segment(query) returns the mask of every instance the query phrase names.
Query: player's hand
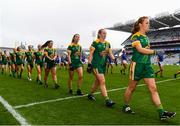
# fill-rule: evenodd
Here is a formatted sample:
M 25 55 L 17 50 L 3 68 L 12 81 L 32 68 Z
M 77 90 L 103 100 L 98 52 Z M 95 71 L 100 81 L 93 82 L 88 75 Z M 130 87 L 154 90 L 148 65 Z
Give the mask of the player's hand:
M 92 64 L 88 63 L 87 72 L 90 73 L 91 73 L 93 68 L 92 69 Z
M 160 51 L 154 50 L 154 55 L 156 55 L 160 54 Z
M 74 68 L 71 62 L 69 65 L 69 70 L 72 71 L 74 70 Z

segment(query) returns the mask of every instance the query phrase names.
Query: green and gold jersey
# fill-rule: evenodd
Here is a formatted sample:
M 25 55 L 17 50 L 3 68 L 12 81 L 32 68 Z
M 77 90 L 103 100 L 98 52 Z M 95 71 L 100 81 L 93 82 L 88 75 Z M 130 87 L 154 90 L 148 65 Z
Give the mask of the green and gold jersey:
M 45 56 L 49 56 L 51 58 L 55 58 L 54 57 L 56 53 L 56 49 L 52 48 L 45 48 L 44 50 Z M 50 61 L 51 62 L 49 59 L 49 58 L 45 57 L 45 61 L 48 62 Z
M 33 62 L 33 51 L 27 51 L 26 53 L 25 51 L 26 60 L 28 63 Z
M 150 47 L 150 43 L 148 37 L 146 35 L 142 35 L 140 32 L 136 32 L 138 33 L 133 34 L 131 38 L 132 44 L 132 48 L 133 46 L 132 51 L 133 49 L 132 61 L 139 63 L 151 63 L 150 59 L 150 55 L 143 54 L 139 52 L 138 51 L 135 47 L 135 46 L 140 44 L 142 47 L 143 48 L 149 49 Z
M 14 52 L 10 52 L 10 59 L 13 63 L 15 60 L 15 53 Z
M 34 52 L 34 56 L 35 56 L 36 63 L 39 62 L 43 62 L 43 57 L 44 53 L 41 51 L 36 51 L 38 52 Z
M 70 58 L 71 56 L 71 61 L 72 63 L 76 61 L 80 61 L 81 60 L 82 48 L 79 44 L 76 44 L 72 43 L 68 46 L 67 51 L 68 49 L 71 53 Z
M 107 56 L 109 52 L 110 47 L 111 49 L 110 43 L 106 41 L 102 42 L 101 43 L 99 39 L 98 39 L 92 43 L 91 48 L 95 49 L 94 50 L 92 62 L 93 65 L 106 65 L 107 60 Z
M 15 54 L 16 58 L 16 62 L 21 61 L 23 61 L 24 57 L 24 52 L 20 51 L 17 51 Z
M 4 54 L 2 56 L 2 63 L 7 63 L 8 59 L 7 60 L 7 56 L 8 55 Z

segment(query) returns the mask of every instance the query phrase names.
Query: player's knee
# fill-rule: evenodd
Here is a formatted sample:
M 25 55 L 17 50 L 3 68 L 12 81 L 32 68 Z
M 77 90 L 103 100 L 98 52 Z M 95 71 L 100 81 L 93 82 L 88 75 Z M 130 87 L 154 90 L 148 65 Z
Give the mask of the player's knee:
M 99 78 L 98 81 L 100 85 L 105 85 L 105 79 L 101 78 Z
M 150 87 L 149 88 L 150 92 L 153 93 L 157 92 L 157 90 L 156 86 L 152 86 Z
M 135 86 L 132 85 L 128 87 L 128 89 L 130 92 L 134 92 L 135 90 Z
M 83 75 L 79 75 L 78 79 L 81 80 L 83 79 Z
M 38 71 L 39 76 L 41 73 L 41 71 Z

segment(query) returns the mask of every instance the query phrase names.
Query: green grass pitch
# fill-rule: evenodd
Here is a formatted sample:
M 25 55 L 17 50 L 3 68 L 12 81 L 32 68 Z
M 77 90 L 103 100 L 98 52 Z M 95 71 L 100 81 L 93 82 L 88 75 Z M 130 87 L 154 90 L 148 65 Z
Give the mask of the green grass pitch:
M 170 111 L 176 111 L 177 113 L 176 117 L 172 119 L 165 121 L 160 121 L 158 117 L 157 111 L 151 101 L 149 92 L 146 86 L 139 86 L 136 90 L 134 94 L 131 102 L 131 106 L 136 113 L 135 115 L 129 115 L 121 112 L 121 106 L 123 105 L 123 101 L 124 89 L 116 90 L 109 93 L 110 98 L 117 102 L 113 108 L 107 108 L 104 104 L 104 100 L 100 94 L 96 94 L 96 101 L 91 101 L 87 100 L 87 97 L 75 98 L 76 99 L 71 98 L 47 103 L 34 105 L 27 107 L 15 108 L 15 110 L 25 118 L 29 124 L 35 125 L 60 124 L 75 124 L 79 125 L 108 124 L 121 124 L 119 125 L 128 124 L 136 124 L 138 125 L 143 124 L 172 125 L 180 125 L 180 78 L 175 80 L 165 81 L 166 80 L 173 79 L 173 74 L 178 70 L 180 70 L 180 66 L 165 66 L 164 76 L 163 78 L 157 77 L 155 81 L 160 82 L 157 85 L 164 108 Z M 35 81 L 36 74 L 36 70 L 34 68 L 33 73 L 33 81 L 31 82 L 28 81 L 26 71 L 23 75 L 23 79 L 19 79 L 13 78 L 8 75 L 0 75 L 0 95 L 13 107 L 21 105 L 25 105 L 30 103 L 41 102 L 61 98 L 72 97 L 68 94 L 67 85 L 68 74 L 67 70 L 63 70 L 57 69 L 58 81 L 62 86 L 57 90 L 53 89 L 53 85 L 50 74 L 49 79 L 49 89 L 44 89 L 43 85 L 38 85 Z M 128 75 L 120 75 L 120 66 L 114 66 L 114 74 L 106 74 L 106 82 L 108 90 L 127 87 L 128 83 Z M 0 104 L 0 124 L 8 125 L 9 124 L 19 124 L 19 122 L 6 110 L 2 104 Z M 91 87 L 92 83 L 94 79 L 93 75 L 87 74 L 84 70 L 84 79 L 82 89 L 84 93 L 88 93 Z M 77 74 L 75 76 L 73 85 L 74 93 L 76 90 Z M 140 81 L 139 85 L 143 84 L 145 82 Z M 157 66 L 154 66 L 154 69 L 157 70 Z

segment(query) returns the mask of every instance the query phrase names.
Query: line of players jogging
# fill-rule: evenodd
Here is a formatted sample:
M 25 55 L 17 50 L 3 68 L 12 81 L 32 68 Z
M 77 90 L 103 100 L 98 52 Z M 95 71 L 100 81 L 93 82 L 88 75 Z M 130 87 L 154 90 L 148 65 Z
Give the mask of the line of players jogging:
M 145 81 L 150 92 L 152 101 L 156 107 L 158 111 L 159 118 L 162 120 L 170 118 L 175 116 L 177 114 L 175 112 L 171 112 L 165 111 L 161 102 L 154 77 L 157 76 L 158 73 L 163 71 L 162 66 L 162 57 L 159 56 L 160 52 L 150 49 L 150 43 L 148 38 L 146 35 L 149 29 L 149 18 L 144 16 L 139 18 L 135 23 L 132 31 L 132 35 L 131 39 L 132 43 L 133 53 L 130 65 L 129 76 L 129 84 L 125 92 L 124 97 L 124 104 L 121 110 L 125 113 L 134 114 L 135 112 L 131 109 L 130 105 L 131 97 L 139 81 L 142 79 Z M 57 58 L 57 53 L 55 48 L 53 48 L 53 42 L 51 39 L 42 45 L 38 45 L 38 50 L 36 51 L 33 50 L 32 46 L 28 46 L 28 50 L 26 52 L 19 47 L 11 52 L 8 57 L 6 50 L 3 54 L 0 52 L 1 62 L 1 72 L 4 73 L 8 69 L 11 76 L 19 78 L 22 78 L 22 74 L 25 66 L 27 67 L 28 75 L 28 80 L 32 82 L 32 70 L 34 66 L 34 61 L 37 72 L 37 76 L 36 80 L 38 84 L 42 85 L 46 88 L 48 88 L 48 84 L 47 82 L 50 71 L 51 73 L 54 84 L 54 88 L 57 89 L 61 86 L 57 83 L 56 68 L 56 64 L 60 62 Z M 87 73 L 93 73 L 94 77 L 94 81 L 88 95 L 88 99 L 94 101 L 96 100 L 94 94 L 99 87 L 103 98 L 107 107 L 111 107 L 115 105 L 115 103 L 108 95 L 106 87 L 105 77 L 107 62 L 108 60 L 108 67 L 111 67 L 111 74 L 112 72 L 112 63 L 117 64 L 117 60 L 113 55 L 110 43 L 106 39 L 107 34 L 105 29 L 100 29 L 98 32 L 97 39 L 91 44 L 90 49 L 90 53 L 88 59 Z M 83 82 L 83 64 L 81 59 L 82 55 L 82 48 L 79 43 L 80 38 L 80 34 L 75 34 L 73 37 L 71 42 L 67 49 L 67 57 L 69 78 L 67 83 L 68 85 L 68 93 L 73 94 L 72 84 L 75 71 L 78 75 L 77 91 L 76 92 L 77 95 L 84 95 L 81 89 Z M 150 59 L 151 55 L 158 55 L 160 70 L 155 73 L 151 65 Z M 121 57 L 122 65 L 121 74 L 125 74 L 125 70 L 127 69 L 127 60 L 126 53 L 124 50 Z M 41 75 L 43 67 L 45 72 L 44 79 L 44 84 L 43 84 Z M 175 76 L 180 73 L 180 72 L 176 72 Z M 26 60 L 26 66 L 25 63 L 25 58 Z

